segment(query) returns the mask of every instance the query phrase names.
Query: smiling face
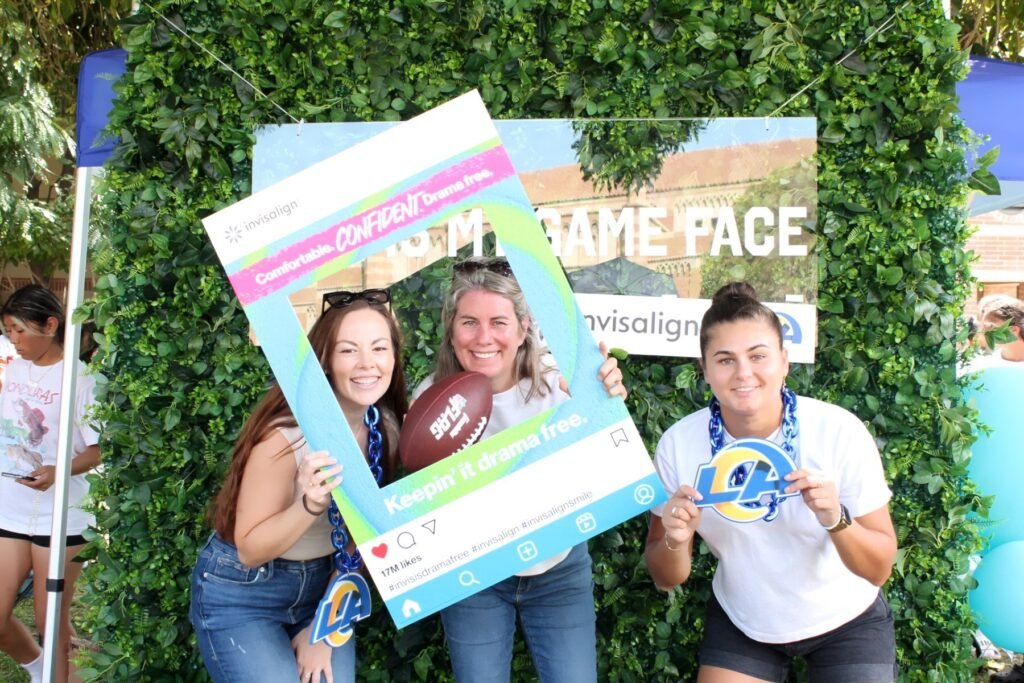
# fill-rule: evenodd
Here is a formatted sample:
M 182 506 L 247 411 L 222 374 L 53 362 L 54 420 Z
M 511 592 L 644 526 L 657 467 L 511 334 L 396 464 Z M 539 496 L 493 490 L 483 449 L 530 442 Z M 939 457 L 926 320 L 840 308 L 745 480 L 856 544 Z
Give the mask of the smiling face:
M 708 341 L 702 361 L 705 377 L 719 401 L 726 427 L 733 436 L 766 438 L 781 424 L 782 401 L 780 392 L 789 368 L 787 351 L 781 347 L 777 331 L 763 320 L 741 319 L 736 321 L 716 323 L 708 332 Z
M 385 394 L 391 381 L 395 366 L 395 352 L 390 327 L 381 312 L 368 308 L 348 312 L 338 325 L 333 348 L 330 353 L 329 362 L 330 377 L 339 402 L 346 413 L 358 411 L 373 404 Z
M 464 370 L 479 372 L 491 378 L 493 392 L 498 393 L 509 389 L 516 383 L 515 366 L 517 352 L 526 339 L 527 329 L 516 316 L 512 302 L 502 295 L 484 290 L 477 289 L 466 292 L 459 300 L 452 325 L 451 340 L 455 355 Z

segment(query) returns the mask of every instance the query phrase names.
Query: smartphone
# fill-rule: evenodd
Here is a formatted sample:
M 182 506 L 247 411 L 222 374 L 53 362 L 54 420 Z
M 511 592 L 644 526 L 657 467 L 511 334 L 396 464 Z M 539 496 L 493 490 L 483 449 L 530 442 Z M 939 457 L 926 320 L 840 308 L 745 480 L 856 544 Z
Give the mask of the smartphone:
M 29 481 L 34 481 L 38 478 L 29 475 L 15 472 L 1 472 L 2 476 L 5 477 L 15 479 L 21 479 Z

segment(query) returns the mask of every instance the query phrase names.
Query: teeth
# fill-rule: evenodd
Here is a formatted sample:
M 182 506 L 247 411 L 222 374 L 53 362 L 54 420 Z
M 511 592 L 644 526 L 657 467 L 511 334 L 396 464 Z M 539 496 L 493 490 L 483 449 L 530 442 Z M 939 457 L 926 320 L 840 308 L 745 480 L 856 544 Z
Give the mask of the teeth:
M 352 379 L 351 381 L 356 384 L 369 386 L 377 382 L 379 378 L 361 378 L 359 379 Z
M 475 357 L 482 359 L 488 359 L 497 356 L 497 350 L 492 352 L 472 352 Z

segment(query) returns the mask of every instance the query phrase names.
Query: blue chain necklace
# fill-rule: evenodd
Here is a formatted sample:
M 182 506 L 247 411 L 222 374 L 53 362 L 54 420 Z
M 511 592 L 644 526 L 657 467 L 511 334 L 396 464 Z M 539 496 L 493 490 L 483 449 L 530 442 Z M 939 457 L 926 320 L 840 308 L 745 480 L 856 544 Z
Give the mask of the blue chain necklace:
M 783 385 L 781 392 L 783 404 L 783 417 L 781 429 L 783 440 L 781 446 L 794 462 L 796 462 L 795 443 L 799 430 L 797 415 L 797 397 L 793 391 Z M 717 398 L 713 396 L 709 405 L 710 417 L 708 425 L 712 459 L 725 445 L 725 432 L 720 403 Z M 733 472 L 729 485 L 738 487 L 745 481 L 749 473 L 748 465 L 741 465 Z M 780 499 L 773 493 L 767 505 L 770 511 L 763 519 L 770 522 L 778 516 Z M 745 506 L 756 507 L 761 503 L 741 503 Z
M 361 556 L 358 550 L 350 554 L 347 549 L 349 537 L 339 510 L 332 495 L 328 511 L 328 518 L 333 528 L 331 534 L 332 545 L 335 549 L 334 560 L 335 568 L 342 574 L 358 571 L 362 563 Z M 372 474 L 378 485 L 383 482 L 382 451 L 383 438 L 379 429 L 380 417 L 379 410 L 371 404 L 364 415 L 363 422 L 368 428 L 368 440 L 367 447 L 369 466 Z
M 333 561 L 337 574 L 319 604 L 311 626 L 310 643 L 324 640 L 333 647 L 340 647 L 350 640 L 354 631 L 354 623 L 369 616 L 371 608 L 370 587 L 358 572 L 363 560 L 358 550 L 350 553 L 347 548 L 349 537 L 340 512 L 332 495 L 328 510 L 328 518 L 332 526 L 331 541 L 335 550 Z M 381 412 L 371 404 L 364 415 L 363 422 L 368 428 L 367 452 L 370 470 L 378 485 L 383 482 L 383 439 L 379 428 Z

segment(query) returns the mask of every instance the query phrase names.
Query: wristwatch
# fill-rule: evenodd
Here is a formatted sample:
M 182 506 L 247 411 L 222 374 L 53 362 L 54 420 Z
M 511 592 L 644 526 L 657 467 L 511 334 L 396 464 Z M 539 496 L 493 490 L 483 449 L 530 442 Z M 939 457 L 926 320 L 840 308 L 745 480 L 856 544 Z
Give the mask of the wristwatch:
M 844 529 L 850 526 L 852 522 L 849 511 L 846 506 L 841 504 L 840 507 L 840 516 L 836 523 L 829 527 L 826 527 L 826 531 L 830 533 L 835 533 Z

